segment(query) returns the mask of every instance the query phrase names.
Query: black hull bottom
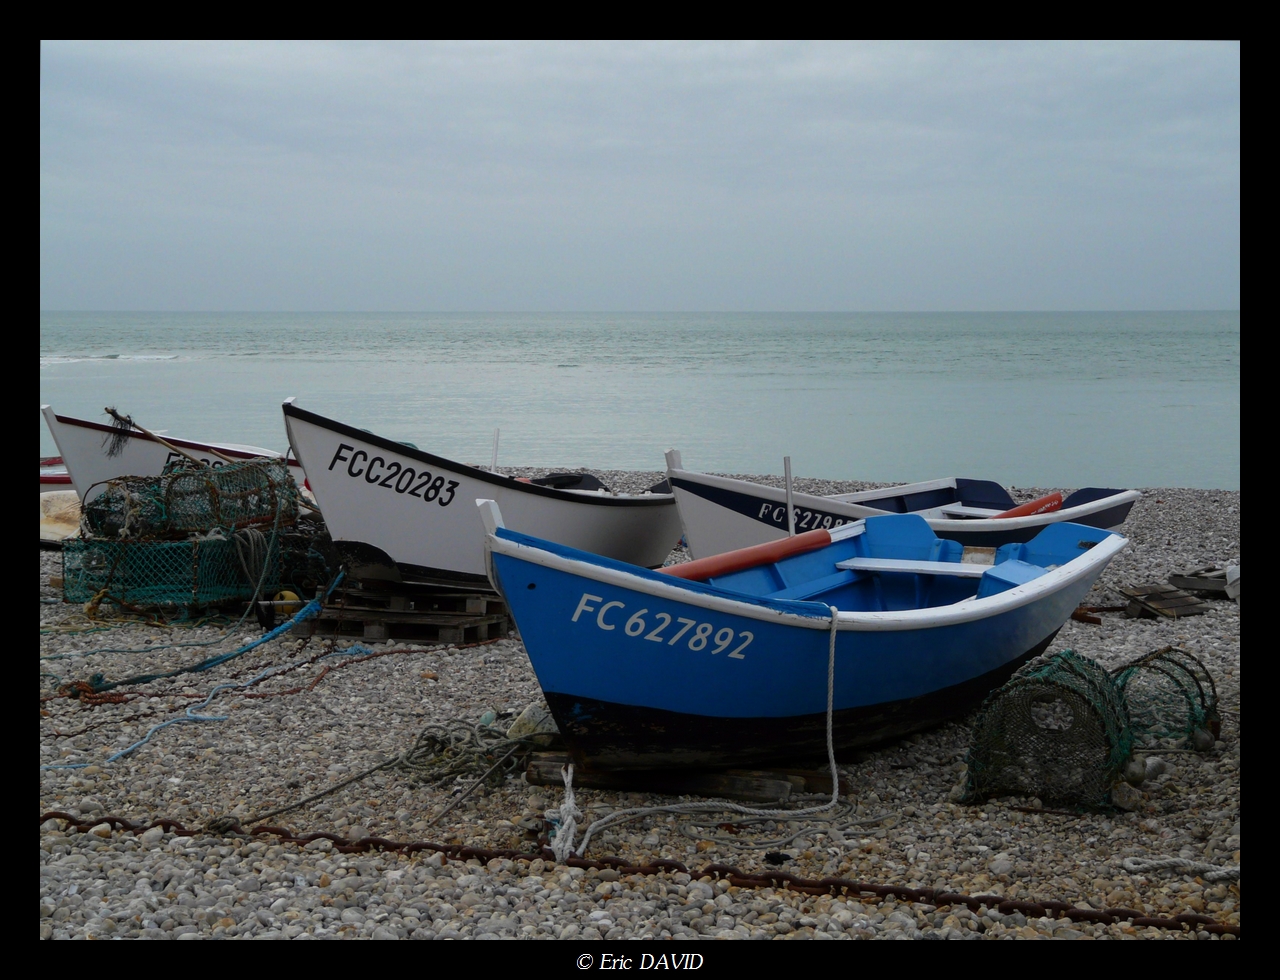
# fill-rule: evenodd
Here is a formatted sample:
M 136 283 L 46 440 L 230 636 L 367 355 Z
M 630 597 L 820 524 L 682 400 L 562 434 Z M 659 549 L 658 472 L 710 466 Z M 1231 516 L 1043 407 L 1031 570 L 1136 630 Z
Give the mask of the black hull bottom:
M 332 564 L 342 564 L 346 567 L 351 578 L 359 580 L 375 580 L 436 585 L 444 587 L 465 587 L 474 592 L 495 593 L 486 576 L 451 570 L 421 566 L 394 560 L 388 553 L 367 543 L 347 540 L 337 540 L 329 543 L 327 557 Z
M 551 692 L 543 693 L 576 764 L 592 770 L 742 767 L 781 762 L 793 766 L 809 762 L 826 763 L 826 713 L 784 718 L 716 718 L 600 701 Z M 917 698 L 833 712 L 833 738 L 838 759 L 851 750 L 871 746 L 940 724 L 977 706 L 1028 660 L 1046 650 L 1056 634 L 1056 630 L 1039 645 L 999 669 L 950 688 Z

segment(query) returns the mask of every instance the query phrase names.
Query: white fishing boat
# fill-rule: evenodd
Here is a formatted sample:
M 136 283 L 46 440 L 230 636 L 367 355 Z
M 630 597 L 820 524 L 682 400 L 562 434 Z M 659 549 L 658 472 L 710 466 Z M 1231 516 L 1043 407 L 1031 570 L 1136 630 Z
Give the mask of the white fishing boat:
M 671 449 L 666 455 L 668 478 L 676 500 L 688 549 L 695 559 L 749 547 L 815 529 L 831 529 L 861 519 L 895 513 L 913 513 L 923 517 L 937 535 L 969 546 L 996 547 L 1012 542 L 1027 542 L 1051 523 L 1069 522 L 1106 529 L 1121 526 L 1141 492 L 1134 490 L 1082 488 L 1064 497 L 1059 491 L 1018 505 L 1004 487 L 994 481 L 947 478 L 844 494 L 821 496 L 683 469 L 680 452 Z
M 485 530 L 474 503 L 479 498 L 497 499 L 510 526 L 558 543 L 644 567 L 660 567 L 682 536 L 673 498 L 669 492 L 615 493 L 604 487 L 577 489 L 520 480 L 454 461 L 299 408 L 292 397 L 282 404 L 291 449 L 304 467 L 334 543 L 350 564 L 390 569 L 401 575 L 459 580 L 486 587 Z
M 263 457 L 278 458 L 281 452 L 245 444 L 202 442 L 163 435 L 161 443 L 156 435 L 135 428 L 127 432 L 127 439 L 119 440 L 120 427 L 57 414 L 47 405 L 41 405 L 41 411 L 59 450 L 61 466 L 41 460 L 41 491 L 73 488 L 82 501 L 96 496 L 105 481 L 125 476 L 159 476 L 167 464 L 182 456 L 173 446 L 216 469 L 229 462 Z M 304 484 L 305 474 L 296 459 L 289 459 L 290 471 L 298 485 Z M 117 438 L 115 455 L 111 453 L 113 438 Z

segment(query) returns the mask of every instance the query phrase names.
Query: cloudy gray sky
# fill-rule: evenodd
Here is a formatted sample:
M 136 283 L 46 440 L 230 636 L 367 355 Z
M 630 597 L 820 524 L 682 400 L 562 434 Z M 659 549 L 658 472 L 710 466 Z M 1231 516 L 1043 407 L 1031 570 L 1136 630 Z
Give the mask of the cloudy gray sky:
M 126 43 L 44 41 L 41 50 L 41 306 L 45 309 L 200 310 L 955 310 L 1238 309 L 1240 52 L 1238 43 Z

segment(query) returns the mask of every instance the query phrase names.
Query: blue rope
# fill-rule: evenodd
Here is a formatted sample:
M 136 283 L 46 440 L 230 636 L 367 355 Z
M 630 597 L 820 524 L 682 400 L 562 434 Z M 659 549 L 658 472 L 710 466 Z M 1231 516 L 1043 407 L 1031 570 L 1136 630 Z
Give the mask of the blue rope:
M 231 653 L 209 658 L 194 665 L 160 673 L 137 675 L 117 681 L 107 682 L 101 673 L 92 675 L 88 682 L 95 693 L 108 691 L 127 684 L 141 684 L 190 672 L 203 672 L 237 657 L 277 637 L 297 624 L 315 617 L 321 610 L 323 601 L 330 595 L 346 574 L 341 570 L 325 592 L 324 596 L 313 599 L 291 619 L 254 641 Z
M 194 714 L 198 710 L 207 706 L 219 692 L 227 689 L 251 686 L 280 668 L 268 668 L 255 678 L 242 683 L 229 683 L 216 686 L 200 705 L 190 706 L 186 709 L 186 716 L 170 720 L 153 726 L 141 740 L 108 757 L 103 764 L 108 764 L 126 756 L 148 742 L 155 733 L 171 725 L 192 722 L 218 722 L 227 720 L 228 716 L 213 716 Z M 41 765 L 41 770 L 71 769 L 85 768 L 94 763 L 85 763 Z
M 283 667 L 270 667 L 249 681 L 238 683 L 227 683 L 216 686 L 201 704 L 187 707 L 184 717 L 169 720 L 152 727 L 141 740 L 107 758 L 103 764 L 109 764 L 129 754 L 148 742 L 155 733 L 171 725 L 191 722 L 210 721 L 218 722 L 227 720 L 228 716 L 208 716 L 195 713 L 209 704 L 218 693 L 224 690 L 252 686 Z M 229 654 L 207 660 L 190 668 L 183 668 L 163 674 L 149 675 L 149 680 L 172 676 L 182 673 L 203 671 L 235 658 L 279 636 L 296 625 L 319 614 L 324 600 L 318 597 L 311 601 L 291 619 L 258 639 Z M 82 763 L 41 765 L 40 770 L 74 769 L 85 768 L 95 763 Z M 326 591 L 324 598 L 328 597 L 344 576 L 341 571 Z M 94 690 L 105 690 L 130 682 L 122 681 L 99 687 Z

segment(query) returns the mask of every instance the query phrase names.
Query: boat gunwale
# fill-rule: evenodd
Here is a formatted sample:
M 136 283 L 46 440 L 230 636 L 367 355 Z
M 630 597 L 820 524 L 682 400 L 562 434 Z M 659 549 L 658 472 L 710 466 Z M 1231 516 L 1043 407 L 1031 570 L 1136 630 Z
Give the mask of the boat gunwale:
M 230 444 L 211 442 L 201 442 L 187 439 L 173 438 L 166 435 L 162 437 L 164 441 L 183 448 L 201 450 L 211 450 L 245 459 L 266 458 L 281 459 L 283 454 L 265 447 L 256 447 L 245 444 Z M 53 411 L 49 405 L 41 405 L 41 412 L 61 424 L 73 427 L 98 431 L 108 434 L 115 432 L 114 426 L 78 418 L 60 415 Z M 134 429 L 130 432 L 129 437 L 152 442 L 159 442 L 154 436 Z M 289 455 L 286 460 L 289 466 L 301 466 L 300 461 Z M 50 427 L 56 443 L 57 437 Z
M 1138 490 L 1116 490 L 1108 496 L 1069 508 L 1018 517 L 956 518 L 926 516 L 925 512 L 918 512 L 941 537 L 947 537 L 948 533 L 969 533 L 991 529 L 1015 531 L 1052 523 L 1067 522 L 1141 499 L 1142 493 Z M 786 503 L 786 489 L 729 477 L 721 477 L 690 470 L 668 468 L 668 476 L 674 493 L 677 480 L 704 485 L 778 503 Z M 792 491 L 792 506 L 804 506 L 830 513 L 847 511 L 846 516 L 857 519 L 892 513 L 871 507 L 866 503 L 847 501 L 838 496 L 826 496 Z M 943 478 L 939 480 L 884 488 L 883 496 L 888 497 L 924 490 L 955 486 L 955 478 Z M 695 494 L 695 490 L 680 488 Z
M 694 580 L 679 579 L 637 567 L 632 571 L 558 554 L 532 544 L 486 532 L 486 567 L 490 567 L 493 552 L 591 580 L 664 599 L 696 605 L 731 615 L 818 630 L 831 629 L 831 606 L 816 601 L 772 600 L 766 597 L 751 597 L 751 602 L 735 597 L 725 589 Z M 1020 609 L 1064 589 L 1086 577 L 1096 578 L 1109 561 L 1128 545 L 1128 539 L 1115 532 L 1082 525 L 1082 530 L 1107 535 L 1082 555 L 1027 582 L 984 598 L 968 598 L 941 607 L 893 611 L 837 611 L 837 631 L 884 632 L 940 628 L 983 620 Z M 814 615 L 808 616 L 779 606 L 803 604 L 814 608 Z M 501 595 L 502 590 L 496 580 L 491 582 Z
M 561 502 L 623 507 L 676 505 L 674 493 L 618 494 L 614 493 L 600 494 L 594 491 L 563 490 L 520 481 L 484 470 L 424 451 L 295 406 L 291 397 L 282 404 L 287 423 L 292 418 L 368 443 L 386 451 L 392 452 L 428 463 L 437 469 L 447 469 L 471 479 L 532 495 L 550 498 Z

